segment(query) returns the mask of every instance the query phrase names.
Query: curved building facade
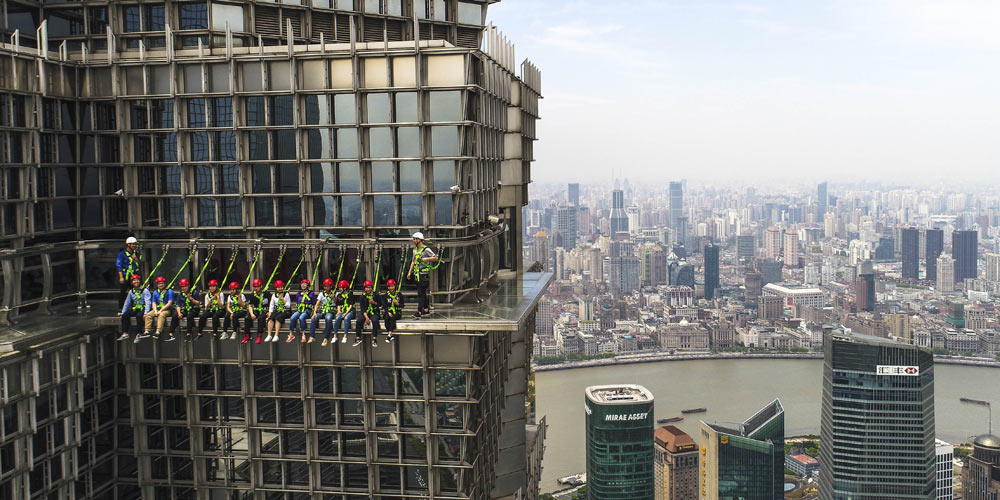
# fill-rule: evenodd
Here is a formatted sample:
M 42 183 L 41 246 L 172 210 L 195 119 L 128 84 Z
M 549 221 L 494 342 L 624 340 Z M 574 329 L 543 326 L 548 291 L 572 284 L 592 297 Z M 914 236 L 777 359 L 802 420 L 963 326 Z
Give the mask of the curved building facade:
M 642 386 L 623 384 L 588 387 L 585 391 L 585 411 L 587 480 L 588 496 L 589 500 L 654 500 L 654 477 L 653 473 L 654 449 L 653 429 L 654 425 L 653 395 Z

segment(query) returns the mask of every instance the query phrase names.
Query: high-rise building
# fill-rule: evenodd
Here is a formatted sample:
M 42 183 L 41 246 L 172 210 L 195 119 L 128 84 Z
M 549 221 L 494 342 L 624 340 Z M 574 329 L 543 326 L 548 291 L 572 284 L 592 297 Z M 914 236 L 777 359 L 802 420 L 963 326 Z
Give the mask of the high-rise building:
M 827 209 L 829 199 L 827 191 L 827 182 L 818 183 L 817 190 L 817 215 L 816 220 L 821 223 L 824 221 Z
M 541 265 L 541 270 L 546 272 L 549 268 L 549 256 L 550 252 L 549 243 L 549 238 L 546 232 L 542 230 L 535 233 L 533 244 L 531 259 Z
M 902 254 L 902 277 L 905 279 L 919 279 L 919 229 L 915 228 L 902 228 L 901 232 L 902 242 L 901 252 Z
M 783 259 L 784 265 L 790 268 L 799 268 L 799 236 L 797 230 L 786 230 L 784 234 L 784 238 Z
M 935 500 L 953 500 L 954 490 L 954 446 L 947 442 L 936 438 L 935 443 L 936 465 Z
M 943 253 L 937 258 L 936 265 L 936 274 L 937 272 L 936 288 L 939 293 L 949 293 L 955 291 L 955 260 L 948 254 Z
M 774 321 L 782 318 L 784 310 L 785 302 L 782 297 L 770 295 L 760 295 L 757 300 L 757 311 L 759 319 L 765 321 Z
M 567 189 L 567 200 L 568 204 L 575 207 L 579 207 L 579 200 L 580 184 L 576 183 L 569 183 Z
M 650 243 L 646 243 L 639 249 L 640 265 L 640 281 L 642 286 L 655 286 L 668 284 L 667 261 L 667 256 L 665 251 L 661 246 Z
M 594 386 L 585 389 L 585 409 L 586 465 L 588 497 L 592 500 L 654 500 L 653 476 L 654 448 L 653 434 L 654 414 L 653 394 L 640 385 L 623 384 Z
M 640 209 L 638 205 L 630 205 L 626 207 L 625 211 L 628 221 L 628 227 L 632 234 L 637 234 L 641 233 L 640 229 L 641 225 L 640 223 L 641 219 Z
M 986 254 L 986 266 L 984 280 L 995 282 L 1000 282 L 1000 254 L 991 252 Z
M 624 232 L 628 232 L 629 228 L 627 214 L 625 213 L 624 192 L 616 187 L 612 192 L 612 207 L 610 215 L 610 236 L 613 240 L 617 234 Z
M 608 257 L 608 267 L 607 271 L 610 289 L 616 293 L 623 294 L 629 294 L 639 289 L 641 284 L 640 280 L 641 266 L 640 259 L 632 255 L 622 255 Z
M 695 499 L 698 495 L 698 445 L 689 435 L 673 425 L 657 428 L 654 434 L 654 500 L 676 500 Z
M 858 275 L 855 281 L 855 287 L 856 307 L 858 312 L 871 312 L 875 310 L 876 297 L 875 282 L 875 276 L 871 273 L 864 273 Z
M 575 248 L 577 244 L 578 226 L 578 210 L 577 206 L 561 205 L 556 209 L 556 219 L 554 231 L 554 246 L 569 250 Z
M 701 486 L 698 499 L 705 500 L 742 499 L 747 500 L 774 500 L 783 498 L 784 450 L 784 410 L 779 400 L 775 400 L 741 423 L 711 424 L 700 421 L 701 460 L 700 467 Z
M 744 276 L 744 294 L 746 302 L 756 302 L 757 298 L 761 296 L 761 290 L 763 286 L 761 275 L 759 272 L 753 271 L 747 271 Z
M 705 290 L 704 294 L 706 299 L 710 300 L 714 298 L 716 289 L 720 286 L 719 265 L 719 247 L 710 243 L 704 247 L 704 284 Z
M 757 262 L 756 265 L 757 270 L 761 275 L 762 281 L 762 285 L 784 281 L 782 272 L 783 264 L 780 260 L 774 259 L 766 259 Z
M 955 262 L 954 267 L 954 282 L 959 283 L 968 278 L 975 279 L 978 273 L 978 232 L 973 230 L 963 230 L 952 232 L 952 256 Z
M 3 295 L 0 324 L 17 320 L 23 336 L 0 361 L 4 382 L 4 423 L 18 422 L 0 434 L 0 498 L 379 498 L 444 496 L 457 499 L 536 498 L 540 445 L 524 408 L 531 347 L 530 322 L 550 275 L 523 273 L 523 222 L 540 94 L 540 72 L 529 62 L 514 61 L 513 45 L 485 21 L 489 2 L 456 1 L 169 2 L 1 2 L 3 40 L 2 55 L 0 107 L 10 119 L 0 131 L 4 185 L 22 186 L 2 199 L 0 234 L 5 241 L 4 282 L 24 283 L 23 292 Z M 113 258 L 129 233 L 139 238 L 143 260 L 139 274 L 222 279 L 232 261 L 231 279 L 337 277 L 339 266 L 363 279 L 395 278 L 412 247 L 406 234 L 421 230 L 443 258 L 430 283 L 435 307 L 447 306 L 448 316 L 431 312 L 434 323 L 399 322 L 395 343 L 355 347 L 211 340 L 115 342 L 117 281 Z M 461 299 L 500 274 L 499 292 L 474 306 Z M 494 253 L 475 273 L 463 273 L 470 255 Z M 481 317 L 504 317 L 488 326 L 462 318 Z
M 967 459 L 967 468 L 964 475 L 963 490 L 963 499 L 968 500 L 995 500 L 1000 497 L 1000 438 L 991 434 L 984 434 L 976 438 L 973 442 L 973 452 Z
M 780 259 L 782 256 L 782 236 L 781 229 L 774 226 L 770 226 L 765 231 L 764 257 L 770 259 Z
M 683 193 L 684 189 L 682 182 L 670 182 L 668 194 L 669 196 L 669 225 L 674 230 L 675 242 L 684 246 L 686 235 L 686 221 L 682 220 L 684 216 L 684 205 L 683 201 L 684 197 Z
M 879 337 L 855 334 L 835 333 L 827 336 L 824 345 L 824 372 L 821 429 L 819 496 L 821 500 L 845 499 L 872 500 L 890 498 L 933 499 L 935 494 L 936 462 L 934 442 L 933 355 L 929 350 Z
M 737 258 L 745 263 L 750 263 L 754 256 L 755 252 L 755 241 L 753 235 L 737 235 Z
M 932 281 L 937 281 L 937 259 L 943 250 L 944 232 L 940 229 L 927 229 L 925 232 L 925 256 L 926 266 L 925 279 Z

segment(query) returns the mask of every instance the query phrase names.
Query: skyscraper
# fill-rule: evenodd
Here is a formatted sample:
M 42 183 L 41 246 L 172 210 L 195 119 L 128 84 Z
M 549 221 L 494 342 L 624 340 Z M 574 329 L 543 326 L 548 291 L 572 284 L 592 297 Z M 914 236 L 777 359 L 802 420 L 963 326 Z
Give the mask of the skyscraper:
M 615 385 L 592 386 L 585 389 L 585 409 L 586 465 L 588 496 L 591 500 L 654 500 L 653 469 L 654 454 L 653 425 L 653 394 L 640 385 L 623 384 Z
M 901 232 L 902 240 L 902 246 L 901 250 L 902 256 L 902 277 L 905 279 L 919 279 L 919 229 L 915 228 L 902 228 Z
M 624 205 L 624 192 L 619 189 L 612 190 L 612 208 L 610 216 L 610 236 L 613 240 L 617 234 L 623 232 L 628 232 L 629 228 L 628 219 Z
M 973 442 L 973 452 L 967 459 L 967 468 L 964 478 L 963 488 L 965 500 L 995 500 L 1000 497 L 1000 438 L 991 434 L 984 434 L 976 438 Z
M 580 185 L 577 183 L 569 183 L 567 189 L 567 198 L 568 204 L 575 207 L 579 207 L 579 197 Z
M 704 294 L 706 299 L 710 300 L 714 298 L 716 289 L 720 286 L 719 267 L 719 247 L 710 243 L 704 247 L 704 284 L 705 290 Z
M 955 261 L 954 281 L 958 284 L 968 278 L 975 279 L 978 273 L 978 232 L 973 230 L 963 230 L 952 232 L 952 256 Z
M 786 230 L 784 234 L 784 240 L 783 257 L 784 265 L 790 268 L 799 268 L 799 236 L 797 230 Z
M 955 260 L 949 254 L 943 253 L 936 260 L 937 273 L 936 288 L 938 293 L 949 293 L 955 291 L 955 285 L 956 281 L 955 277 L 956 269 Z
M 683 186 L 682 182 L 669 182 L 669 199 L 670 227 L 674 230 L 675 242 L 684 245 L 686 237 L 686 224 L 682 219 L 684 216 L 684 201 Z
M 10 492 L 47 498 L 387 498 L 443 496 L 466 499 L 533 497 L 539 446 L 524 407 L 532 339 L 528 325 L 550 276 L 523 272 L 523 222 L 540 94 L 540 72 L 528 61 L 514 61 L 513 45 L 485 21 L 489 2 L 455 1 L 171 2 L 27 3 L 2 0 L 4 41 L 18 26 L 20 47 L 0 46 L 4 86 L 0 106 L 14 118 L 0 133 L 5 183 L 33 188 L 5 192 L 0 229 L 8 247 L 5 281 L 24 283 L 25 294 L 4 294 L 0 323 L 17 320 L 24 335 L 0 361 L 5 383 L 3 413 L 19 422 L 0 435 L 0 498 Z M 116 307 L 107 300 L 119 291 L 113 256 L 130 233 L 141 241 L 141 274 L 191 279 L 268 279 L 337 278 L 338 266 L 362 279 L 396 278 L 411 247 L 406 234 L 419 230 L 446 250 L 430 285 L 435 306 L 448 305 L 448 316 L 431 312 L 435 324 L 399 321 L 396 343 L 358 346 L 211 340 L 115 342 Z M 461 298 L 503 271 L 498 292 L 473 307 Z M 469 262 L 456 256 L 496 252 L 473 276 L 457 272 Z M 486 307 L 504 318 L 487 326 L 468 322 Z M 55 315 L 38 320 L 39 306 Z
M 684 500 L 697 498 L 699 488 L 698 471 L 698 445 L 689 435 L 673 425 L 657 428 L 654 434 L 654 486 L 655 500 Z
M 875 282 L 875 277 L 873 273 L 860 273 L 856 279 L 855 284 L 856 307 L 858 312 L 871 312 L 875 310 L 876 297 Z
M 935 500 L 953 500 L 954 492 L 954 446 L 947 442 L 936 438 L 935 443 L 936 465 L 936 487 Z
M 944 231 L 940 229 L 927 229 L 925 232 L 925 254 L 926 268 L 925 279 L 932 281 L 937 281 L 937 259 L 943 250 Z
M 817 190 L 817 222 L 821 223 L 824 221 L 827 210 L 828 201 L 829 199 L 827 191 L 827 182 L 818 183 Z
M 702 480 L 699 499 L 706 500 L 741 499 L 746 500 L 777 500 L 783 498 L 784 448 L 784 410 L 779 400 L 775 400 L 741 423 L 725 424 L 711 424 L 700 421 L 701 460 L 700 473 Z
M 754 256 L 755 252 L 755 240 L 753 235 L 746 234 L 748 235 L 737 235 L 737 258 L 745 263 L 750 263 Z
M 819 496 L 821 500 L 845 499 L 872 500 L 891 498 L 933 500 L 935 493 L 936 465 L 935 449 L 933 356 L 929 350 L 879 337 L 836 333 L 827 337 L 824 346 L 823 401 L 821 411 L 821 434 Z
M 765 234 L 764 247 L 765 257 L 769 259 L 780 259 L 782 256 L 782 234 L 780 228 L 773 226 L 771 226 L 766 229 Z
M 556 210 L 556 219 L 554 231 L 554 242 L 555 246 L 569 250 L 575 248 L 577 244 L 578 234 L 578 207 L 569 205 L 560 205 Z

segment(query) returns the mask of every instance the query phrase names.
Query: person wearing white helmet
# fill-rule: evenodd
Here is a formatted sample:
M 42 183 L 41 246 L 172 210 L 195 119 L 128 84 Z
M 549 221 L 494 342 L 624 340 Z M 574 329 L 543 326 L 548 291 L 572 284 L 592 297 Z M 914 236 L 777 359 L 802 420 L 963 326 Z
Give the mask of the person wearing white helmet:
M 131 287 L 129 279 L 132 276 L 140 273 L 141 267 L 141 254 L 138 249 L 138 243 L 137 238 L 133 236 L 129 236 L 125 242 L 125 248 L 118 255 L 116 261 L 116 266 L 119 278 L 120 290 L 118 307 L 122 307 Z
M 429 285 L 430 281 L 429 274 L 431 270 L 437 267 L 435 264 L 439 261 L 438 256 L 430 248 L 425 245 L 425 239 L 423 233 L 418 231 L 411 236 L 414 244 L 413 257 L 407 275 L 407 280 L 416 279 L 418 298 L 418 309 L 413 317 L 418 320 L 421 316 L 430 313 L 428 294 Z

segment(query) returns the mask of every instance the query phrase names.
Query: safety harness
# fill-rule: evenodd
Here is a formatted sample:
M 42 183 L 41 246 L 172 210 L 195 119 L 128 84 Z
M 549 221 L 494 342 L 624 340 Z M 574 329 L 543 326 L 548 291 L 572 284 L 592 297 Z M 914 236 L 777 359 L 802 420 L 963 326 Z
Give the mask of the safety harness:
M 395 316 L 397 312 L 397 307 L 394 303 L 399 294 L 399 290 L 398 287 L 396 293 L 386 292 L 386 296 L 388 301 L 387 309 L 391 316 Z
M 375 295 L 374 291 L 372 292 L 363 294 L 366 300 L 367 305 L 366 306 L 365 314 L 372 315 L 376 313 L 375 308 L 376 304 L 372 303 Z
M 181 293 L 183 304 L 180 309 L 186 316 L 190 312 L 196 309 L 191 298 L 186 294 L 182 291 Z M 189 294 L 193 294 L 193 292 L 189 292 Z
M 230 301 L 230 308 L 234 313 L 242 310 L 243 308 L 239 302 L 239 295 L 233 293 L 226 299 Z
M 297 307 L 297 311 L 301 313 L 312 310 L 313 306 L 312 302 L 313 298 L 311 292 L 307 290 L 302 290 L 298 295 L 299 302 Z
M 286 304 L 284 299 L 288 295 L 287 292 L 274 292 L 272 300 L 275 300 L 275 311 L 281 313 L 286 312 Z
M 349 301 L 350 299 L 350 291 L 338 291 L 335 295 L 335 302 L 339 300 L 340 304 L 338 307 L 338 312 L 342 313 L 346 313 L 350 311 L 352 306 Z
M 264 309 L 264 295 L 263 291 L 259 293 L 254 292 L 253 295 L 257 300 L 256 306 L 253 308 L 256 313 L 262 313 Z
M 133 299 L 132 310 L 144 310 L 144 305 L 141 298 L 141 293 L 142 287 L 138 288 L 134 288 L 131 292 L 133 295 Z
M 435 263 L 431 264 L 422 261 L 422 254 L 424 250 L 429 248 L 421 242 L 419 246 L 414 248 L 413 254 L 413 258 L 415 262 L 415 277 L 418 282 L 421 280 L 421 275 L 429 273 L 432 270 L 437 269 L 441 262 L 439 258 Z
M 337 308 L 336 303 L 336 292 L 324 293 L 324 301 L 320 309 L 321 314 L 326 314 L 331 312 Z
M 208 309 L 213 312 L 219 311 L 223 307 L 220 303 L 219 296 L 219 292 L 214 293 L 208 292 L 208 297 L 209 305 Z
M 156 294 L 156 298 L 154 301 L 157 305 L 157 307 L 162 309 L 166 302 L 164 299 L 167 294 L 168 290 L 166 287 L 165 289 L 154 292 Z

